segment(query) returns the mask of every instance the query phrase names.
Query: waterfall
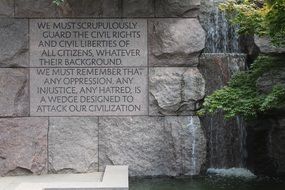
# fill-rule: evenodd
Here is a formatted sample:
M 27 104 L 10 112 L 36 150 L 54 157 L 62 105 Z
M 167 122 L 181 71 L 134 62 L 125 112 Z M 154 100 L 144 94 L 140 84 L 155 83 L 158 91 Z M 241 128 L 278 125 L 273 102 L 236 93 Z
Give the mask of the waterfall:
M 226 0 L 201 0 L 200 21 L 203 27 L 206 32 L 206 46 L 204 52 L 207 53 L 230 53 L 234 52 L 236 53 L 240 52 L 239 43 L 239 37 L 237 34 L 237 27 L 232 26 L 227 19 L 224 13 L 220 11 L 218 7 L 220 3 Z
M 238 136 L 240 140 L 239 141 L 240 145 L 239 143 L 240 153 L 240 167 L 245 167 L 245 160 L 247 156 L 246 145 L 246 141 L 247 133 L 245 125 L 245 123 L 242 117 L 238 116 L 236 116 L 236 120 L 238 131 Z
M 214 114 L 209 114 L 201 118 L 202 123 L 207 139 L 207 159 L 208 161 L 207 166 L 213 168 L 222 168 L 245 167 L 245 160 L 247 156 L 246 147 L 246 139 L 247 135 L 245 121 L 240 117 L 236 117 L 225 121 L 223 112 L 220 111 Z M 225 53 L 209 53 L 201 55 L 199 68 L 205 78 L 207 91 L 206 90 L 206 95 L 212 94 L 216 90 L 226 85 L 231 76 L 239 70 L 244 70 L 245 64 L 245 56 L 241 54 Z
M 192 145 L 191 150 L 192 148 L 191 157 L 191 163 L 192 161 L 191 166 L 192 166 L 190 175 L 194 175 L 198 174 L 196 172 L 196 158 L 197 160 L 196 155 L 196 131 L 197 127 L 194 123 L 193 121 L 193 117 L 190 117 L 189 122 L 190 123 L 186 126 L 189 128 L 190 133 L 192 136 Z
M 215 114 L 206 116 L 202 120 L 203 125 L 206 126 L 205 131 L 207 136 L 208 142 L 208 155 L 209 164 L 208 162 L 209 167 L 214 168 L 222 168 L 241 167 L 245 167 L 245 160 L 247 156 L 246 147 L 246 130 L 245 123 L 242 118 L 238 117 L 228 120 L 224 120 L 222 112 L 220 112 Z

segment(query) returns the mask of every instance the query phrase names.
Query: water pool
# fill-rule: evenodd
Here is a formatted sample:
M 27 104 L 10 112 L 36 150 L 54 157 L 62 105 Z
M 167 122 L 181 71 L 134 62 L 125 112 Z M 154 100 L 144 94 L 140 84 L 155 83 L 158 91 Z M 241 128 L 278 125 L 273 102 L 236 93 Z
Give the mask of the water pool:
M 213 177 L 186 178 L 163 178 L 141 179 L 130 179 L 130 190 L 285 190 L 285 180 L 274 178 L 259 178 L 248 180 L 244 179 Z

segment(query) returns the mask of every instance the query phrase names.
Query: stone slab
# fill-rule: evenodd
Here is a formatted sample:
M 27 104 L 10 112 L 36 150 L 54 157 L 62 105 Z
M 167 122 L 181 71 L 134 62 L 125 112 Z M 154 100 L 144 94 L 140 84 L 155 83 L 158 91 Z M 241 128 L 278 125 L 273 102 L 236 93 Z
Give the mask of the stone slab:
M 150 67 L 149 92 L 150 93 L 149 100 L 149 114 L 153 116 L 156 115 L 194 115 L 194 112 L 201 106 L 201 102 L 204 97 L 205 93 L 205 83 L 204 79 L 202 75 L 196 67 Z
M 25 184 L 29 183 L 34 185 L 38 183 L 51 183 L 70 182 L 77 181 L 82 183 L 83 182 L 99 182 L 104 174 L 101 172 L 93 172 L 95 173 L 75 174 L 53 174 L 34 176 L 20 176 L 4 177 L 0 178 L 0 190 L 14 190 L 19 187 L 20 184 Z
M 30 1 L 24 0 L 15 0 L 15 16 L 18 17 L 26 18 L 33 17 L 57 17 L 59 16 L 59 12 L 56 5 L 53 2 L 53 0 L 28 0 Z
M 129 165 L 130 175 L 133 176 L 170 176 L 191 175 L 195 175 L 199 174 L 206 158 L 206 141 L 201 127 L 199 118 L 195 116 L 185 117 L 105 117 L 99 118 L 99 167 L 101 171 L 107 165 Z
M 61 17 L 100 17 L 98 18 L 104 17 L 108 17 L 112 18 L 121 17 L 120 2 L 121 4 L 120 0 L 79 0 L 81 1 L 75 0 L 65 0 L 63 4 L 59 7 L 58 7 L 60 14 Z
M 28 71 L 27 69 L 15 68 L 0 68 L 0 116 L 4 117 L 15 116 L 29 116 L 29 104 L 28 75 Z
M 154 0 L 123 0 L 123 17 L 154 17 L 154 11 L 155 13 L 154 6 Z
M 0 67 L 29 67 L 28 54 L 28 20 L 24 19 L 2 18 L 0 18 L 0 42 L 1 40 L 0 47 Z
M 98 170 L 98 117 L 49 117 L 49 140 L 48 144 L 49 150 L 48 154 L 49 158 L 49 173 L 64 173 L 93 172 Z
M 149 66 L 197 66 L 198 62 L 198 58 L 200 53 L 205 46 L 205 32 L 197 19 L 189 18 L 172 18 L 168 19 L 155 19 L 149 20 L 148 26 L 149 44 Z
M 100 172 L 83 174 L 63 174 L 49 175 L 39 176 L 8 178 L 4 178 L 0 179 L 0 181 L 5 188 L 5 190 L 61 190 L 63 189 L 68 190 L 72 190 L 76 189 L 81 190 L 128 190 L 129 185 L 128 176 L 128 166 L 106 166 L 104 174 Z
M 133 19 L 120 20 L 112 19 L 55 19 L 30 19 L 30 67 L 103 67 L 142 66 L 147 66 L 147 21 L 144 19 L 137 20 Z
M 48 118 L 38 118 L 35 117 L 31 118 L 6 118 L 8 119 L 1 118 L 0 121 L 0 176 L 24 175 L 39 174 L 43 174 L 47 173 L 47 144 L 48 122 Z
M 200 1 L 201 0 L 155 0 L 156 13 L 156 17 L 197 17 L 198 13 L 199 13 Z
M 1 0 L 0 3 L 0 17 L 3 16 L 13 16 L 14 14 L 14 0 Z

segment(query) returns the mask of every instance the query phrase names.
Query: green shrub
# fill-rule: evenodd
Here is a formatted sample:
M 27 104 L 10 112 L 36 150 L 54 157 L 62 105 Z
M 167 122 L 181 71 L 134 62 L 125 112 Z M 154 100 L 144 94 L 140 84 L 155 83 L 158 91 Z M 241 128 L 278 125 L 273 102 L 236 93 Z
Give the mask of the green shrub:
M 256 117 L 260 114 L 262 114 L 285 103 L 285 88 L 279 84 L 276 84 L 272 89 L 270 93 L 266 94 L 263 93 L 257 88 L 256 83 L 257 79 L 270 70 L 277 70 L 285 65 L 282 64 L 284 60 L 281 58 L 261 56 L 253 63 L 250 70 L 237 73 L 229 82 L 228 85 L 210 95 L 206 97 L 201 110 L 197 113 L 200 115 L 207 113 L 213 113 L 219 110 L 223 111 L 227 119 L 238 115 L 243 117 L 247 119 L 251 119 Z
M 260 36 L 268 36 L 273 44 L 277 46 L 285 46 L 285 0 L 237 0 L 229 0 L 224 3 L 219 4 L 220 9 L 226 12 L 232 24 L 239 26 L 239 33 L 244 34 L 256 34 Z
M 63 0 L 52 0 L 54 1 L 52 2 L 58 6 L 59 6 L 65 1 Z

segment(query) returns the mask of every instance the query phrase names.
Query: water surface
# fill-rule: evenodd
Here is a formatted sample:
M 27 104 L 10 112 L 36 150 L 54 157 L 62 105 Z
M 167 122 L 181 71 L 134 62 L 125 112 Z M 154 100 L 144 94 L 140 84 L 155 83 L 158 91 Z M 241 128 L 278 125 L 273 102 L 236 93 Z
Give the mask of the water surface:
M 285 190 L 285 181 L 280 179 L 274 178 L 259 178 L 248 180 L 244 179 L 215 177 L 206 177 L 192 178 L 194 179 L 188 178 L 164 178 L 142 179 L 130 179 L 130 190 Z

